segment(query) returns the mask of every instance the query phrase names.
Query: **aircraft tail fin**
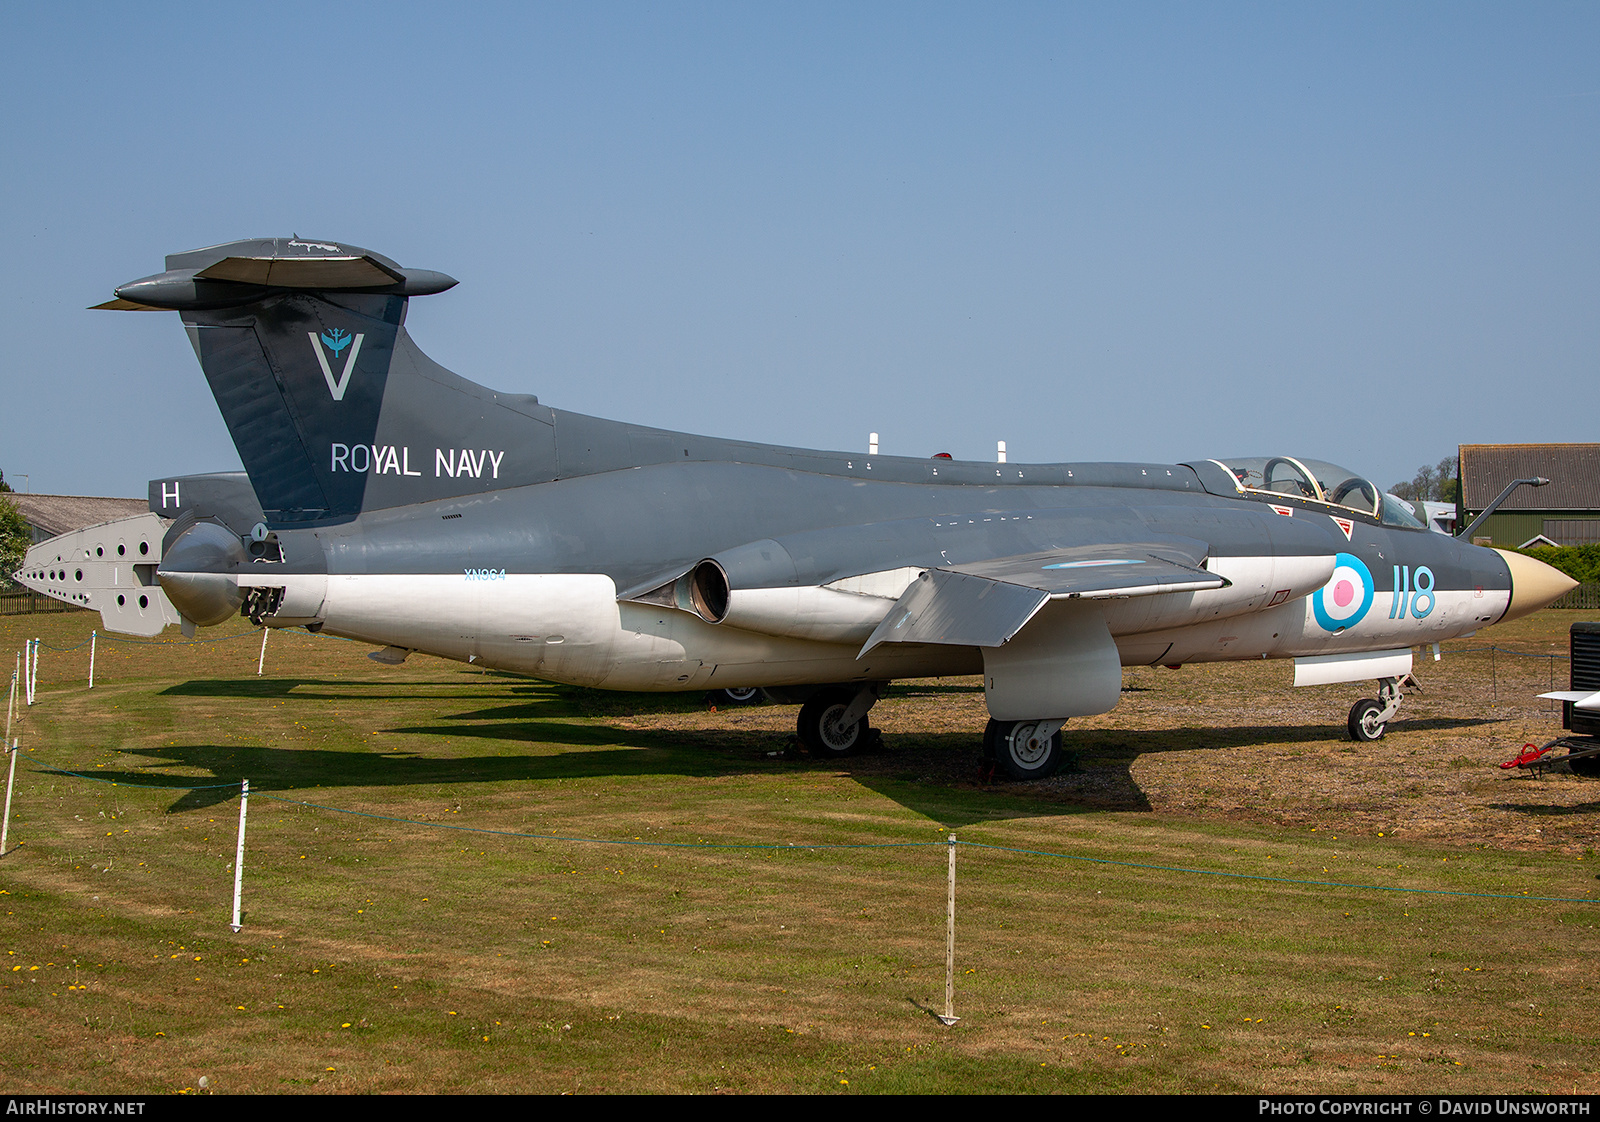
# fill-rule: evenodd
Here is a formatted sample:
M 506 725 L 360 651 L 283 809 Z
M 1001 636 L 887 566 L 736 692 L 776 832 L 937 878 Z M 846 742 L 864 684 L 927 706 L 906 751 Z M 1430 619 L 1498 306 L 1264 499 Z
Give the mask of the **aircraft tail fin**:
M 178 310 L 270 526 L 275 528 L 344 522 L 363 511 L 502 487 L 537 478 L 554 456 L 549 414 L 531 396 L 498 394 L 460 378 L 432 361 L 413 343 L 403 328 L 409 297 L 443 292 L 457 283 L 444 273 L 408 268 L 358 246 L 296 238 L 247 240 L 169 256 L 165 272 L 123 285 L 102 310 Z

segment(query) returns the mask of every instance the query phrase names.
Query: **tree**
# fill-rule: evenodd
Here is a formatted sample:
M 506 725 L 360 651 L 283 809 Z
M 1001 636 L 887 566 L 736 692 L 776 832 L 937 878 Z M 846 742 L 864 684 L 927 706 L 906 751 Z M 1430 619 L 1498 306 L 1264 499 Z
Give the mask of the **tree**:
M 1458 461 L 1453 457 L 1446 457 L 1433 466 L 1423 464 L 1410 482 L 1397 483 L 1389 490 L 1398 497 L 1413 502 L 1424 501 L 1455 502 L 1460 482 L 1454 478 Z
M 31 543 L 31 536 L 28 525 L 22 515 L 10 501 L 0 498 L 0 587 L 12 587 L 12 575 L 23 567 L 25 554 Z
M 4 482 L 3 471 L 0 471 L 0 493 L 11 493 L 14 489 Z

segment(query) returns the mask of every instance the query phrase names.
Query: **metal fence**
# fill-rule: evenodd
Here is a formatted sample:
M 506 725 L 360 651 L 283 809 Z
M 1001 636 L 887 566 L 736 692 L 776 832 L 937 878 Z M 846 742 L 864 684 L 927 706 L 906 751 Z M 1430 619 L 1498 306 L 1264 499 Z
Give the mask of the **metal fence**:
M 10 615 L 87 610 L 71 604 L 56 600 L 43 594 L 26 589 L 0 589 L 0 615 Z
M 1586 581 L 1553 603 L 1550 607 L 1570 609 L 1600 609 L 1600 583 Z

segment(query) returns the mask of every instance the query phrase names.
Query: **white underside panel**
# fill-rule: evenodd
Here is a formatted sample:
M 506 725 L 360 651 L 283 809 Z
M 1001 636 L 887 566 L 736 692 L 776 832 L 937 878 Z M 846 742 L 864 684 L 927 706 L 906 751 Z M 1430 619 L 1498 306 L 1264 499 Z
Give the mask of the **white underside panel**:
M 612 689 L 661 691 L 730 686 L 788 685 L 976 673 L 982 668 L 977 653 L 963 648 L 913 647 L 857 661 L 854 646 L 769 635 L 704 622 L 691 614 L 664 607 L 617 601 L 614 582 L 602 574 L 503 574 L 478 569 L 471 575 L 343 575 L 328 577 L 322 615 L 326 632 L 383 646 L 420 651 L 567 683 Z
M 1299 658 L 1295 660 L 1295 687 L 1389 678 L 1398 678 L 1410 673 L 1412 666 L 1412 650 L 1408 649 L 1371 652 L 1356 652 Z

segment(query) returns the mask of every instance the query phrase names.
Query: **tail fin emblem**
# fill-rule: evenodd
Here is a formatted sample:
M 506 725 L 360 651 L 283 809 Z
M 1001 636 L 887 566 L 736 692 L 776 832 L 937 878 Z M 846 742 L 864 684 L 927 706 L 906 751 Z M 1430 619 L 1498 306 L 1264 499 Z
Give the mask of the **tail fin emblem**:
M 307 332 L 334 402 L 342 401 L 364 339 L 364 334 L 357 334 L 353 337 L 344 329 L 334 328 L 329 331 L 323 332 L 320 337 L 314 332 Z M 350 351 L 336 380 L 323 346 L 332 352 L 335 360 L 347 345 Z

